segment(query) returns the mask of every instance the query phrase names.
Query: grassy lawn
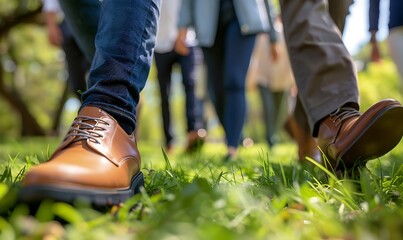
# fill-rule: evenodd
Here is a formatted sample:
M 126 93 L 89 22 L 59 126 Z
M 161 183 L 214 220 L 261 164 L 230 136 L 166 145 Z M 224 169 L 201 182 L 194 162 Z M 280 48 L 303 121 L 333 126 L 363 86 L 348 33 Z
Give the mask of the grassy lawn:
M 296 147 L 293 142 L 286 141 L 269 150 L 263 143 L 241 148 L 238 160 L 231 163 L 223 163 L 225 149 L 223 143 L 207 143 L 200 151 L 190 155 L 183 154 L 180 147 L 167 157 L 155 143 L 140 142 L 139 148 L 142 156 L 142 171 L 145 176 L 145 189 L 121 206 L 108 209 L 97 210 L 81 203 L 71 206 L 63 203 L 43 202 L 35 213 L 30 214 L 29 208 L 24 205 L 13 206 L 19 187 L 18 182 L 26 169 L 47 159 L 59 143 L 60 139 L 20 139 L 0 142 L 0 239 L 347 239 L 403 239 L 403 141 L 392 151 L 383 157 L 371 161 L 360 171 L 361 175 L 352 178 L 338 177 L 319 166 L 297 164 Z M 396 78 L 387 84 L 381 81 L 389 80 L 393 72 L 387 64 L 380 73 L 371 68 L 360 74 L 360 85 L 363 110 L 372 102 L 390 96 L 401 100 Z

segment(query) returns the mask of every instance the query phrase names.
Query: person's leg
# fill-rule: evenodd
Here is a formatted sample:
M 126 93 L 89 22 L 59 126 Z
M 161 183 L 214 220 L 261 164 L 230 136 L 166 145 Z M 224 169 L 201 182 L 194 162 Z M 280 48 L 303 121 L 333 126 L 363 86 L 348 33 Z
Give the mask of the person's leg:
M 201 128 L 205 129 L 207 127 L 206 126 L 204 122 L 204 105 L 206 101 L 207 90 L 205 84 L 206 86 L 205 67 L 204 58 L 202 49 L 199 47 L 194 47 L 193 49 L 195 56 L 195 87 L 196 105 L 197 113 L 196 119 L 200 120 L 200 126 L 197 126 L 197 128 Z
M 181 66 L 182 78 L 185 94 L 185 98 L 186 104 L 185 108 L 187 123 L 187 142 L 186 151 L 190 152 L 199 148 L 204 142 L 204 133 L 198 131 L 202 128 L 202 116 L 201 112 L 200 105 L 196 96 L 195 86 L 196 84 L 196 73 L 198 48 L 194 47 L 189 47 L 189 54 L 185 56 L 180 56 L 179 61 Z
M 97 31 L 101 4 L 99 0 L 59 0 L 61 8 L 66 16 L 66 21 L 70 30 L 73 34 L 80 48 L 84 54 L 88 62 L 92 62 L 95 52 L 95 44 L 94 42 Z
M 399 27 L 397 27 L 390 29 L 388 40 L 390 53 L 392 58 L 393 59 L 398 71 L 402 85 L 402 90 L 403 88 L 403 26 Z
M 65 53 L 66 60 L 68 73 L 68 79 L 71 90 L 75 94 L 77 98 L 81 100 L 81 93 L 87 89 L 86 76 L 88 69 L 89 71 L 90 63 L 86 59 L 81 50 L 78 46 L 76 41 L 69 29 L 66 23 L 62 23 L 61 28 L 63 35 L 63 42 L 62 46 Z
M 155 42 L 155 34 L 157 25 L 154 21 L 158 13 L 156 0 L 148 0 L 144 1 L 134 0 L 130 1 L 124 0 L 120 0 L 115 3 L 111 0 L 103 0 L 102 3 L 100 21 L 95 43 L 96 45 L 96 50 L 88 80 L 88 90 L 82 94 L 83 106 L 92 105 L 103 109 L 112 115 L 119 123 L 124 128 L 127 133 L 131 133 L 135 128 L 136 119 L 135 115 L 136 111 L 136 106 L 139 100 L 139 94 L 145 85 L 149 73 L 153 47 Z
M 255 35 L 242 36 L 239 24 L 237 20 L 233 20 L 228 25 L 226 31 L 224 49 L 225 47 L 224 70 L 224 90 L 225 94 L 224 111 L 224 129 L 226 133 L 226 137 L 228 146 L 233 148 L 237 148 L 241 140 L 241 137 L 246 115 L 246 76 L 249 66 L 250 59 L 252 54 L 255 42 Z
M 353 4 L 353 0 L 328 0 L 329 6 L 329 12 L 334 22 L 342 34 L 343 34 L 345 25 L 346 17 L 349 13 L 349 7 Z
M 193 47 L 189 47 L 189 54 L 185 56 L 180 56 L 179 62 L 181 67 L 182 76 L 182 80 L 184 88 L 185 94 L 185 100 L 186 104 L 185 108 L 187 121 L 187 132 L 196 130 L 196 126 L 198 121 L 197 117 L 196 100 L 195 90 L 196 68 L 196 58 L 195 52 Z
M 310 126 L 308 122 L 308 118 L 304 109 L 301 103 L 300 96 L 297 94 L 294 110 L 292 116 L 298 122 L 298 126 L 302 129 L 301 130 L 309 135 L 313 135 L 311 133 Z
M 320 163 L 322 160 L 321 154 L 317 146 L 317 141 L 312 137 L 311 133 L 307 119 L 306 113 L 303 108 L 299 99 L 299 95 L 297 95 L 294 110 L 292 114 L 288 118 L 285 123 L 285 128 L 288 133 L 296 142 L 298 146 L 298 160 L 301 162 L 305 162 L 306 156 L 313 159 Z
M 330 16 L 339 30 L 341 34 L 343 34 L 345 25 L 345 21 L 347 16 L 350 12 L 349 11 L 350 6 L 352 5 L 354 1 L 352 0 L 329 0 L 328 3 L 328 9 Z M 301 131 L 309 132 L 310 130 L 309 124 L 307 120 L 307 117 L 305 111 L 302 107 L 301 103 L 298 99 L 300 98 L 298 96 L 297 98 L 297 103 L 295 107 L 294 116 L 298 123 L 302 128 Z
M 213 104 L 218 118 L 221 124 L 223 124 L 224 106 L 224 98 L 226 93 L 224 92 L 223 69 L 224 57 L 223 51 L 221 38 L 217 38 L 215 44 L 211 47 L 203 47 L 202 50 L 203 50 L 204 60 L 206 64 L 207 78 L 207 86 L 208 96 Z
M 355 103 L 355 106 L 358 110 L 358 91 L 356 74 L 352 59 L 344 45 L 340 36 L 327 10 L 326 0 L 312 0 L 308 1 L 300 0 L 281 0 L 282 14 L 285 36 L 290 58 L 298 89 L 299 99 L 303 108 L 307 114 L 309 126 L 314 135 L 317 135 L 318 129 L 318 125 L 314 125 L 335 110 L 347 103 Z
M 259 84 L 258 85 L 258 89 L 262 104 L 264 125 L 265 127 L 265 137 L 269 147 L 272 147 L 275 143 L 274 135 L 275 129 L 276 116 L 274 113 L 274 108 L 273 96 L 268 88 Z
M 89 76 L 89 88 L 83 95 L 83 104 L 77 116 L 73 122 L 64 140 L 48 161 L 30 169 L 23 179 L 20 200 L 26 202 L 33 202 L 50 199 L 72 203 L 79 199 L 85 200 L 96 205 L 110 205 L 119 204 L 138 192 L 144 181 L 140 170 L 141 160 L 133 131 L 135 127 L 135 108 L 138 102 L 139 93 L 144 86 L 150 68 L 152 51 L 154 46 L 159 10 L 159 0 L 102 0 L 101 5 L 101 15 L 95 43 L 96 52 Z
M 154 57 L 157 70 L 157 76 L 159 84 L 161 103 L 161 110 L 163 123 L 163 127 L 165 138 L 165 145 L 168 151 L 171 146 L 173 137 L 171 129 L 171 124 L 170 107 L 169 100 L 171 88 L 171 76 L 172 72 L 173 64 L 178 61 L 178 55 L 173 51 L 166 53 L 154 53 Z
M 271 94 L 273 95 L 274 105 L 275 107 L 273 112 L 275 117 L 275 124 L 274 135 L 278 135 L 280 129 L 283 127 L 288 115 L 288 107 L 289 91 L 284 90 L 280 90 L 278 91 L 272 91 Z
M 392 99 L 383 100 L 375 104 L 363 114 L 359 113 L 357 78 L 353 62 L 341 39 L 340 34 L 331 18 L 327 9 L 325 0 L 280 0 L 285 37 L 302 107 L 306 113 L 312 134 L 318 137 L 318 144 L 328 159 L 330 168 L 339 169 L 345 168 L 349 169 L 364 163 L 368 160 L 382 156 L 398 144 L 403 134 L 403 128 L 398 127 L 403 120 L 403 108 L 400 103 Z M 388 133 L 383 140 L 379 141 L 379 133 Z

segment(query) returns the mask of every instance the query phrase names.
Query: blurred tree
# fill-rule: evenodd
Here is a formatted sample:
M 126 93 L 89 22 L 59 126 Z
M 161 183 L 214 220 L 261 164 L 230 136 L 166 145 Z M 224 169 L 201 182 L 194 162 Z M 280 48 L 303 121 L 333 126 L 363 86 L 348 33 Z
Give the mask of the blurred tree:
M 52 133 L 58 132 L 63 107 L 67 97 L 67 85 L 65 81 L 62 85 L 59 81 L 46 81 L 49 79 L 60 79 L 60 73 L 63 68 L 62 60 L 56 56 L 55 49 L 50 49 L 46 39 L 41 16 L 42 3 L 41 0 L 0 0 L 0 45 L 0 98 L 7 103 L 9 111 L 0 111 L 2 120 L 0 126 L 0 131 L 3 136 L 16 132 L 15 127 L 20 129 L 18 135 L 25 136 L 43 136 Z M 14 121 L 17 117 L 21 121 Z M 15 129 L 10 131 L 10 127 Z M 9 113 L 11 109 L 13 113 Z

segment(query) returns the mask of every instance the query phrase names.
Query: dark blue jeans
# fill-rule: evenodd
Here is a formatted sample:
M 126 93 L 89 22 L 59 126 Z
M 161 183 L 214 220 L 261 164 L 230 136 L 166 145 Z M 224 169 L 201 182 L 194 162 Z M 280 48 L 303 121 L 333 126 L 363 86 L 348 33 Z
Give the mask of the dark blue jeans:
M 218 30 L 214 45 L 211 47 L 202 47 L 205 61 L 207 67 L 208 89 L 209 96 L 215 107 L 217 115 L 225 131 L 227 145 L 233 147 L 237 147 L 240 143 L 246 115 L 246 76 L 255 41 L 255 35 L 243 36 L 241 32 L 238 21 L 234 19 L 224 26 L 220 26 Z
M 95 50 L 88 79 L 88 90 L 82 94 L 83 107 L 89 105 L 98 107 L 110 113 L 128 133 L 135 129 L 136 121 L 136 106 L 139 100 L 139 94 L 146 82 L 150 67 L 157 28 L 157 19 L 159 15 L 160 0 L 61 0 L 60 2 L 68 22 L 80 45 L 86 53 L 87 57 L 91 58 L 94 35 L 94 30 L 97 29 L 95 37 Z
M 200 110 L 198 107 L 195 91 L 196 72 L 197 60 L 198 55 L 197 52 L 201 50 L 195 47 L 189 47 L 189 54 L 185 56 L 180 55 L 173 50 L 165 53 L 159 53 L 155 52 L 154 57 L 157 69 L 161 101 L 161 107 L 166 145 L 169 145 L 173 138 L 173 134 L 171 130 L 170 106 L 169 102 L 171 86 L 172 69 L 175 64 L 179 64 L 181 68 L 182 78 L 185 94 L 186 108 L 187 130 L 188 132 L 193 131 L 199 128 L 201 124 L 200 119 Z
M 75 95 L 79 99 L 81 99 L 81 93 L 87 89 L 86 79 L 86 75 L 89 68 L 90 64 L 86 59 L 83 54 L 71 32 L 65 21 L 64 20 L 60 26 L 63 36 L 63 40 L 62 47 L 65 54 L 66 61 L 66 65 L 68 72 L 68 81 L 70 89 Z

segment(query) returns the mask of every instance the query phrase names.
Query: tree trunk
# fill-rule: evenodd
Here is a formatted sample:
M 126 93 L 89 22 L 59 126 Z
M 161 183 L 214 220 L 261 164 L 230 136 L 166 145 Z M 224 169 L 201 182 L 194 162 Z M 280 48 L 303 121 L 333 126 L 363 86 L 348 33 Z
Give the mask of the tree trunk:
M 4 81 L 4 75 L 3 68 L 0 64 L 0 96 L 4 98 L 13 109 L 20 116 L 21 132 L 21 136 L 43 136 L 47 133 L 40 125 L 37 121 L 35 117 L 30 112 L 28 107 L 20 96 L 17 91 L 7 86 Z M 9 32 L 12 28 L 18 25 L 23 23 L 36 22 L 36 23 L 40 22 L 40 18 L 41 14 L 42 5 L 38 5 L 35 9 L 29 10 L 25 12 L 20 12 L 21 9 L 17 7 L 15 11 L 5 16 L 1 16 L 2 20 L 0 24 L 0 38 L 4 38 Z
M 41 11 L 42 7 L 41 5 L 35 9 L 29 12 L 24 13 L 20 14 L 17 13 L 11 14 L 8 16 L 0 16 L 1 17 L 3 18 L 0 24 L 0 38 L 6 36 L 11 29 L 17 25 L 23 23 L 35 22 L 39 22 L 38 18 L 41 14 L 42 10 Z
M 19 94 L 9 89 L 4 82 L 3 76 L 4 76 L 3 68 L 0 65 L 0 94 L 13 108 L 20 116 L 21 122 L 21 136 L 44 136 L 45 132 L 41 126 L 38 123 L 32 114 L 31 114 L 23 100 L 21 99 Z

